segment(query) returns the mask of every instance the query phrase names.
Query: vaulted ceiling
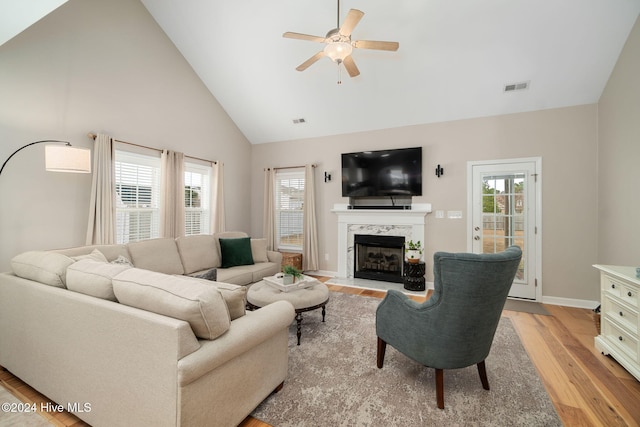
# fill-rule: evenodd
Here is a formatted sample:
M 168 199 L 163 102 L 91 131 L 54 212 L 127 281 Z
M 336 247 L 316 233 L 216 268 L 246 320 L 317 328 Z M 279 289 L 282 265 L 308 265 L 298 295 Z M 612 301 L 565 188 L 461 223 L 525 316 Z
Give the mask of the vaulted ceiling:
M 352 56 L 362 74 L 352 79 L 328 58 L 323 58 L 301 73 L 296 67 L 322 49 L 323 44 L 282 38 L 282 33 L 289 31 L 324 37 L 327 32 L 337 26 L 337 2 L 333 0 L 289 0 L 269 1 L 247 0 L 140 0 L 251 143 L 282 141 L 585 104 L 597 103 L 640 10 L 640 0 L 402 0 L 394 2 L 381 0 L 344 0 L 340 2 L 340 24 L 350 9 L 358 9 L 366 13 L 353 32 L 353 39 L 396 41 L 401 45 L 397 52 L 355 49 Z M 61 0 L 3 0 L 0 4 L 0 45 L 66 1 Z M 528 82 L 528 89 L 505 92 L 505 85 Z M 293 123 L 303 117 L 304 123 Z

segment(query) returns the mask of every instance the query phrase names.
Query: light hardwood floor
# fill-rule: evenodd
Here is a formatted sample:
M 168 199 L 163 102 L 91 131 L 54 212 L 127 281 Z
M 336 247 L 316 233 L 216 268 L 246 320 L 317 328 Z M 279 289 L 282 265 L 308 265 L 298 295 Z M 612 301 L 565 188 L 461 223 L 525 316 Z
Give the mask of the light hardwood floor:
M 536 367 L 564 426 L 640 426 L 640 384 L 614 360 L 597 352 L 592 342 L 597 331 L 591 310 L 545 305 L 551 316 L 539 315 L 504 310 L 503 315 L 511 319 L 532 361 Z M 3 369 L 0 373 L 0 383 L 24 402 L 47 402 L 46 398 L 35 391 L 8 372 Z M 67 413 L 53 415 L 43 414 L 53 425 L 78 427 L 87 425 L 71 414 Z M 329 285 L 331 291 L 383 298 L 385 292 Z M 241 427 L 265 427 L 270 425 L 249 417 L 241 423 Z M 414 297 L 418 302 L 425 298 Z

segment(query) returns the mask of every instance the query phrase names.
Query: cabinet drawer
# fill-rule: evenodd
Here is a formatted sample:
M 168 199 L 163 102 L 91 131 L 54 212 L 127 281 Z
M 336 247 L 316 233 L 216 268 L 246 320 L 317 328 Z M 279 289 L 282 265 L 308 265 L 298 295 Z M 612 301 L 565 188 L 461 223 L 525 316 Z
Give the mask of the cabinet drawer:
M 638 307 L 639 305 L 638 287 L 628 283 L 625 283 L 610 276 L 606 275 L 602 275 L 601 286 L 602 291 L 609 295 L 619 298 L 634 307 Z
M 602 314 L 612 319 L 616 322 L 623 325 L 625 327 L 635 335 L 637 336 L 638 332 L 638 311 L 630 309 L 619 303 L 615 299 L 609 298 L 605 298 L 603 302 L 603 307 Z
M 602 335 L 606 338 L 608 342 L 622 351 L 636 362 L 638 362 L 638 341 L 633 337 L 612 322 L 602 322 Z

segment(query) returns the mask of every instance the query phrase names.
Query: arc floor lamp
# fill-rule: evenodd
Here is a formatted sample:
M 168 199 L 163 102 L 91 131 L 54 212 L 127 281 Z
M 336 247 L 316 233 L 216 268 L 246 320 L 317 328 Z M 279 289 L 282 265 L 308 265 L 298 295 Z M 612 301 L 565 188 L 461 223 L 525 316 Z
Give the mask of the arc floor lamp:
M 43 143 L 65 144 L 63 145 L 45 145 L 45 167 L 47 171 L 74 173 L 91 173 L 91 154 L 89 148 L 73 147 L 68 141 L 50 140 L 40 140 L 24 145 L 12 153 L 5 161 L 0 169 L 1 174 L 9 160 L 20 151 L 30 146 Z

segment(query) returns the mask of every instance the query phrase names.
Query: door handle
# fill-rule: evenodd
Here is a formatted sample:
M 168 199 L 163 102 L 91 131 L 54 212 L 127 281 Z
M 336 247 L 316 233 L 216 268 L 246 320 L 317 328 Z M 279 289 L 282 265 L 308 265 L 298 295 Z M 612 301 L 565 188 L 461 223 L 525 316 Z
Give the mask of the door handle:
M 474 238 L 474 240 L 480 240 L 480 237 L 476 235 Z
M 477 226 L 475 227 L 474 228 L 475 231 L 479 231 L 480 229 L 481 228 Z

